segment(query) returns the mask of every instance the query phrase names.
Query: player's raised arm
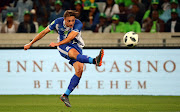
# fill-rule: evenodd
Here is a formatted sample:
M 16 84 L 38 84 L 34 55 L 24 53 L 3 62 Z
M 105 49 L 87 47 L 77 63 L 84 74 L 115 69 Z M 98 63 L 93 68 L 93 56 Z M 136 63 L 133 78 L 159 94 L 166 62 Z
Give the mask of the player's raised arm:
M 32 44 L 44 37 L 46 34 L 50 32 L 49 26 L 47 26 L 44 30 L 37 35 L 31 42 L 25 45 L 24 46 L 24 50 L 26 50 L 30 48 Z
M 70 32 L 72 33 L 69 33 L 68 37 L 61 41 L 57 43 L 51 42 L 49 46 L 53 47 L 62 45 L 68 43 L 75 38 L 78 34 L 78 32 L 72 31 Z

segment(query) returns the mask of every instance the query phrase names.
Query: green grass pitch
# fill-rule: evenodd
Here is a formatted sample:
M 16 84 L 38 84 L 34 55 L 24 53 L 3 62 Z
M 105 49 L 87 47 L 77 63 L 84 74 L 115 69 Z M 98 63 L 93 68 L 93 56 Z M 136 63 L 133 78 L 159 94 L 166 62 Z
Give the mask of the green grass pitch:
M 0 112 L 180 112 L 180 96 L 126 96 L 114 95 L 104 96 L 88 95 L 90 96 L 82 95 L 71 95 L 70 97 L 70 101 L 72 106 L 71 108 L 67 108 L 59 99 L 59 95 L 0 95 Z

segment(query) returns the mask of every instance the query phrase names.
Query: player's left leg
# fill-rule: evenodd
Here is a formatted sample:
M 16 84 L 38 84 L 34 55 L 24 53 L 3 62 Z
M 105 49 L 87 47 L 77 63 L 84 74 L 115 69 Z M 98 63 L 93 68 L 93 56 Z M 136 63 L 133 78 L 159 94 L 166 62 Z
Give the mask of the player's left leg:
M 75 88 L 78 84 L 83 72 L 83 66 L 84 64 L 77 61 L 73 64 L 74 70 L 75 68 L 75 73 L 73 77 L 72 77 L 69 85 L 67 90 L 66 91 L 60 98 L 65 104 L 67 107 L 71 107 L 71 104 L 70 104 L 68 96 L 70 95 L 70 94 Z
M 94 63 L 95 65 L 95 59 L 92 58 L 85 55 L 80 54 L 75 48 L 73 48 L 69 50 L 68 55 L 70 58 L 75 59 L 80 62 L 83 63 L 88 63 L 93 64 Z M 93 63 L 93 61 L 94 61 L 94 62 Z
M 80 62 L 82 63 L 86 63 L 95 64 L 98 66 L 101 66 L 102 64 L 102 59 L 104 55 L 104 51 L 102 48 L 99 54 L 96 58 L 92 58 L 85 55 L 80 54 L 76 49 L 73 48 L 69 50 L 68 55 L 70 58 L 75 59 Z

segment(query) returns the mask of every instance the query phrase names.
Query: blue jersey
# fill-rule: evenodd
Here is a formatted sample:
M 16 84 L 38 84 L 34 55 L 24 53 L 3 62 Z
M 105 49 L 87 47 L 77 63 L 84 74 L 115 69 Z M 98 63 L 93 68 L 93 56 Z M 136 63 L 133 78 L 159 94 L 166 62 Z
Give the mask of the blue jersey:
M 81 30 L 83 25 L 82 24 L 80 20 L 76 19 L 75 22 L 74 27 L 72 28 L 66 26 L 65 24 L 64 17 L 60 17 L 62 18 L 58 18 L 52 22 L 49 26 L 49 29 L 52 30 L 56 29 L 57 30 L 59 35 L 58 40 L 58 42 L 63 40 L 63 39 L 67 38 L 70 32 L 73 31 L 78 32 L 78 35 L 69 43 L 73 44 L 77 44 L 80 48 L 84 47 L 84 45 L 85 45 L 81 35 Z

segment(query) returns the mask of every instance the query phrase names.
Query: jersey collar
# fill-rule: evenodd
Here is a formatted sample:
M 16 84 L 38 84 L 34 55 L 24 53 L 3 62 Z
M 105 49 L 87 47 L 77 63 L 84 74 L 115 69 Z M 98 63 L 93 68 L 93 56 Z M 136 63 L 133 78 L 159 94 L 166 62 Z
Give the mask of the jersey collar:
M 63 20 L 63 24 L 64 28 L 68 28 L 65 24 L 65 20 Z

